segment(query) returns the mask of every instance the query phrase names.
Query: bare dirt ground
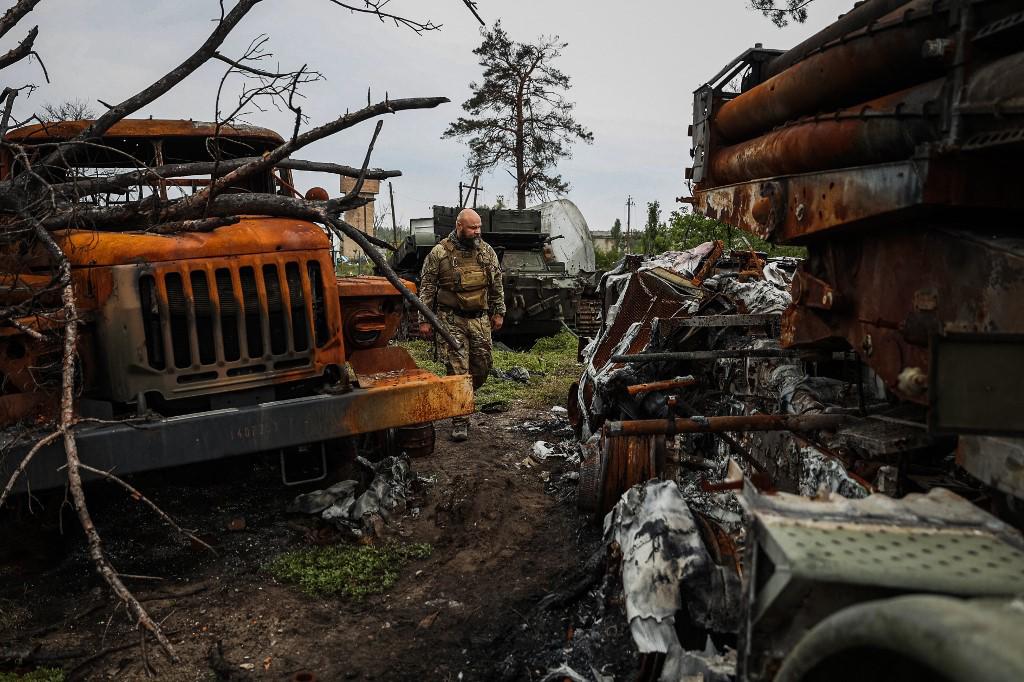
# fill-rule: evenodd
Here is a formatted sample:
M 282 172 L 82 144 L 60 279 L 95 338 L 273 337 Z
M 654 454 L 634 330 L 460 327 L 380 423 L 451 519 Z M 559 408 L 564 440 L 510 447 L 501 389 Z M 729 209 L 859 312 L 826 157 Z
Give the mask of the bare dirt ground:
M 560 609 L 538 609 L 539 600 L 579 578 L 580 568 L 600 544 L 600 529 L 578 515 L 570 476 L 558 484 L 565 464 L 519 467 L 536 439 L 552 440 L 551 434 L 522 428 L 546 413 L 522 409 L 499 415 L 474 415 L 472 440 L 457 445 L 446 440 L 447 427 L 439 425 L 436 454 L 412 461 L 414 470 L 430 482 L 414 501 L 420 513 L 406 515 L 386 530 L 387 537 L 403 542 L 430 542 L 433 555 L 405 566 L 396 584 L 385 593 L 358 600 L 310 597 L 293 586 L 278 584 L 265 568 L 268 561 L 284 551 L 333 539 L 311 520 L 284 513 L 296 490 L 281 485 L 275 458 L 256 458 L 136 479 L 136 484 L 185 528 L 193 528 L 217 549 L 217 556 L 179 540 L 136 502 L 104 483 L 91 486 L 92 509 L 114 564 L 124 574 L 164 578 L 126 580 L 168 632 L 181 660 L 173 665 L 150 644 L 147 652 L 160 680 L 322 679 L 435 680 L 542 679 L 562 662 L 583 656 L 590 666 L 621 679 L 636 663 L 621 613 L 604 618 L 593 610 L 594 592 Z M 72 679 L 146 679 L 137 631 L 123 609 L 112 601 L 90 565 L 71 513 L 64 515 L 65 534 L 58 534 L 52 505 L 44 514 L 7 520 L 0 559 L 0 647 L 28 648 Z M 597 622 L 606 622 L 601 634 L 580 645 L 572 639 Z

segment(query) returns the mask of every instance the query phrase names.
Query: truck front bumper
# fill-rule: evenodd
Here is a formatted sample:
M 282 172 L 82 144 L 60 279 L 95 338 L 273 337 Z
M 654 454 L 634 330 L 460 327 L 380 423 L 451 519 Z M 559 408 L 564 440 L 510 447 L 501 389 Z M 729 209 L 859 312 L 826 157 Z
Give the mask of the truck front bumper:
M 121 475 L 300 445 L 470 414 L 475 410 L 470 376 L 439 377 L 416 366 L 402 349 L 391 347 L 355 352 L 350 360 L 360 386 L 346 393 L 317 395 L 150 420 L 96 425 L 83 425 L 75 430 L 81 462 L 98 469 Z M 16 490 L 35 490 L 63 486 L 66 480 L 64 449 L 60 439 L 38 453 L 21 477 Z M 0 479 L 4 484 L 35 440 L 22 435 L 17 442 L 1 443 Z M 82 478 L 95 478 L 84 472 Z

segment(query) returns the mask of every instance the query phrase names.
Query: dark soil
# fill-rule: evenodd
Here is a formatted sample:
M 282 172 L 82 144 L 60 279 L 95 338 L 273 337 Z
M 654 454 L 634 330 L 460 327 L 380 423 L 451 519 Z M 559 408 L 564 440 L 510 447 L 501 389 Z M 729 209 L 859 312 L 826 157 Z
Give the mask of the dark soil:
M 592 669 L 624 679 L 634 669 L 635 659 L 621 610 L 593 591 L 557 609 L 539 609 L 540 599 L 578 580 L 585 562 L 600 548 L 600 529 L 577 513 L 571 477 L 559 483 L 564 463 L 521 466 L 536 439 L 552 439 L 548 433 L 524 430 L 523 423 L 544 414 L 522 410 L 499 415 L 474 415 L 471 441 L 457 444 L 446 441 L 446 427 L 439 428 L 435 455 L 412 461 L 416 473 L 431 481 L 411 504 L 419 507 L 383 530 L 387 541 L 431 543 L 432 557 L 408 564 L 391 590 L 359 600 L 309 597 L 293 586 L 278 584 L 264 568 L 269 560 L 287 550 L 340 539 L 313 519 L 288 515 L 283 511 L 297 490 L 281 485 L 276 457 L 260 457 L 136 478 L 133 482 L 184 527 L 194 529 L 219 552 L 215 555 L 176 536 L 139 504 L 104 482 L 89 487 L 92 510 L 112 561 L 120 572 L 138 577 L 124 579 L 169 634 L 181 661 L 173 664 L 150 643 L 146 650 L 160 680 L 320 679 L 437 680 L 541 679 L 565 661 L 590 678 Z M 50 499 L 44 512 L 5 514 L 0 559 L 0 658 L 21 647 L 51 667 L 63 667 L 72 679 L 146 680 L 138 633 L 124 609 L 112 600 L 91 566 L 73 514 L 63 513 L 64 534 L 57 532 L 58 500 Z

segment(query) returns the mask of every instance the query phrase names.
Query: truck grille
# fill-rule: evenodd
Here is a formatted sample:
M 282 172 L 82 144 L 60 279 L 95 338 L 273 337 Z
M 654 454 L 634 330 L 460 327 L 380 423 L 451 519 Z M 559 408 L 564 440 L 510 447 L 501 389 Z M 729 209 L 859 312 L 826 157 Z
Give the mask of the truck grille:
M 150 368 L 176 374 L 178 385 L 254 375 L 272 374 L 310 366 L 315 348 L 323 348 L 330 338 L 321 262 L 274 256 L 236 261 L 219 261 L 159 267 L 138 279 L 147 364 Z

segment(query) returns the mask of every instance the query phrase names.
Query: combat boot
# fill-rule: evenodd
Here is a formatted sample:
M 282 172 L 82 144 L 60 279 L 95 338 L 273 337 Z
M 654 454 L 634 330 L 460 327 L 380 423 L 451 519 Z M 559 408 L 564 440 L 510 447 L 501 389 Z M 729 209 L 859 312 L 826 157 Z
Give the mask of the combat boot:
M 469 424 L 467 419 L 454 418 L 452 422 L 451 440 L 457 442 L 463 442 L 468 440 L 468 434 Z

